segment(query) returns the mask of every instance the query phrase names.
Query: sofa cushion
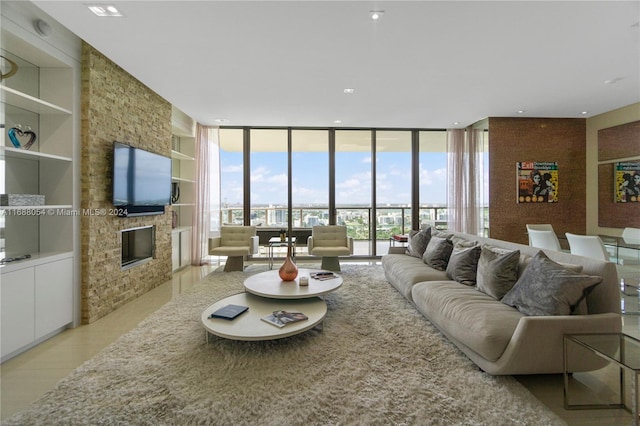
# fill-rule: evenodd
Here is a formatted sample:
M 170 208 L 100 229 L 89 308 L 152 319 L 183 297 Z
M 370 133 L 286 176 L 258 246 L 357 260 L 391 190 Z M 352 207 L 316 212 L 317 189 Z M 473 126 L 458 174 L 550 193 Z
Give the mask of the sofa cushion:
M 382 263 L 387 280 L 406 298 L 411 302 L 411 289 L 415 283 L 426 281 L 436 281 L 448 279 L 445 272 L 434 269 L 426 265 L 419 259 L 403 254 L 388 254 L 382 257 Z
M 502 302 L 517 309 L 525 315 L 569 315 L 592 288 L 602 281 L 602 277 L 585 275 L 573 271 L 549 259 L 545 252 L 539 251 L 531 260 L 521 277 L 511 290 L 504 297 Z
M 520 251 L 503 249 L 484 244 L 482 247 L 480 257 L 478 262 L 477 281 L 477 289 L 499 300 L 511 289 L 518 279 L 518 267 L 520 259 Z
M 464 242 L 461 241 L 456 244 L 453 249 L 446 268 L 447 276 L 453 280 L 466 285 L 472 286 L 476 285 L 476 278 L 478 262 L 482 248 L 475 242 L 468 241 Z
M 412 290 L 412 297 L 417 308 L 433 323 L 447 335 L 460 342 L 488 360 L 495 361 L 503 354 L 523 314 L 472 287 L 460 285 L 452 281 L 437 281 L 439 282 L 417 283 Z
M 437 236 L 432 236 L 424 252 L 422 259 L 427 265 L 435 269 L 443 271 L 446 270 L 447 264 L 453 248 L 453 244 L 450 239 Z
M 431 238 L 431 227 L 417 231 L 413 230 L 409 233 L 408 242 L 406 252 L 409 255 L 417 258 L 421 258 Z

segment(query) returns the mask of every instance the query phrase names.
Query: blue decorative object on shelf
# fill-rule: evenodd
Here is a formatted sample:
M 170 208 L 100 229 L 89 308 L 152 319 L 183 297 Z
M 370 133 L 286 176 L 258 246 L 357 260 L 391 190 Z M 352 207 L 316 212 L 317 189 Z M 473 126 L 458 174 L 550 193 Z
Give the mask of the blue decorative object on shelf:
M 19 136 L 24 134 L 23 133 L 19 126 L 19 124 L 17 127 L 13 127 L 9 129 L 8 134 L 11 141 L 13 145 L 17 148 L 21 148 L 21 144 L 16 135 L 17 132 Z
M 29 127 L 27 131 L 22 131 L 21 125 L 18 124 L 14 127 L 10 128 L 8 132 L 9 137 L 12 143 L 16 148 L 20 148 L 28 150 L 35 143 L 37 136 Z M 17 138 L 20 136 L 28 136 L 28 140 L 24 146 L 22 146 L 20 140 Z

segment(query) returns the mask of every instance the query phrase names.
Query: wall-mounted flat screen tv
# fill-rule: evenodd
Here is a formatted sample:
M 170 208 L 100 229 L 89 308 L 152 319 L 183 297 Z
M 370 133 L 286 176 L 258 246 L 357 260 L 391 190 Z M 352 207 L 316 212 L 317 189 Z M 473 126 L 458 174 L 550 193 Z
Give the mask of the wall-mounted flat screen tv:
M 164 205 L 170 204 L 171 198 L 171 158 L 115 141 L 113 145 L 113 204 L 121 216 L 164 214 Z

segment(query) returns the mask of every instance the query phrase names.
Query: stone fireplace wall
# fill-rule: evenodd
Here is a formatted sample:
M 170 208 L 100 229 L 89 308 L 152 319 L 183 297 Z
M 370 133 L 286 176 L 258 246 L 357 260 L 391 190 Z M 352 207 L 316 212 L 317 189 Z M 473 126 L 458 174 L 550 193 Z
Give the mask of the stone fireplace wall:
M 171 105 L 88 44 L 83 43 L 82 56 L 82 195 L 81 206 L 84 212 L 93 212 L 81 216 L 82 262 L 82 324 L 91 323 L 170 279 L 171 275 L 171 219 L 170 206 L 163 215 L 123 218 L 112 215 L 112 147 L 115 140 L 167 156 L 171 154 Z M 136 267 L 121 271 L 120 229 L 156 225 L 155 244 L 155 258 L 151 261 Z

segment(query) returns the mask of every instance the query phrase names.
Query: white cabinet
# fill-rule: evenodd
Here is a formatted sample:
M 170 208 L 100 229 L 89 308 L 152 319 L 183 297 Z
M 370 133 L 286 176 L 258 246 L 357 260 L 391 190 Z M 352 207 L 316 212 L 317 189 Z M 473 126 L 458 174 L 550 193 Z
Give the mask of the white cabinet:
M 0 284 L 1 314 L 1 355 L 4 362 L 6 355 L 12 355 L 19 350 L 27 348 L 49 336 L 53 333 L 71 324 L 73 320 L 73 311 L 72 307 L 73 295 L 73 263 L 71 255 L 63 255 L 38 257 L 30 262 L 30 266 L 17 264 L 3 267 L 9 270 L 3 272 Z
M 182 227 L 173 230 L 172 235 L 172 270 L 175 271 L 189 265 L 191 261 L 191 227 Z
M 73 297 L 72 258 L 43 264 L 35 267 L 35 278 L 34 282 L 35 290 L 35 340 L 39 339 L 58 329 L 70 324 L 73 319 Z
M 0 286 L 1 311 L 0 315 L 1 323 L 1 354 L 3 359 L 7 355 L 33 342 L 35 338 L 35 306 L 33 302 L 35 298 L 34 275 L 34 268 L 27 268 L 2 275 Z

